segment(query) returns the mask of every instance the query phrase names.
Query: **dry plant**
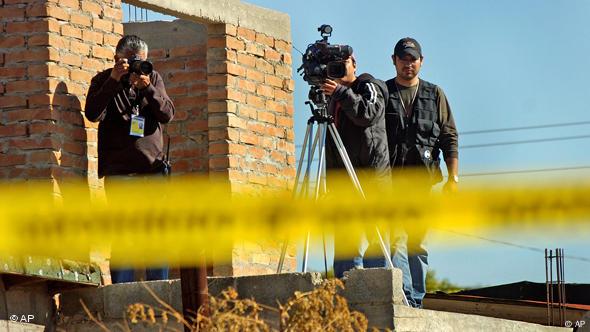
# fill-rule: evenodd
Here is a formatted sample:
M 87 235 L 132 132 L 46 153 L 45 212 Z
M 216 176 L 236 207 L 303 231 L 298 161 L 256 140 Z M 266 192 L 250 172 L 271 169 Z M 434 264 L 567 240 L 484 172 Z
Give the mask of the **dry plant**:
M 176 331 L 167 326 L 171 318 L 194 332 L 218 332 L 225 331 L 236 332 L 240 331 L 275 332 L 322 331 L 330 332 L 343 331 L 352 332 L 368 330 L 368 320 L 362 313 L 350 310 L 347 301 L 342 296 L 338 295 L 338 291 L 345 288 L 339 279 L 332 279 L 324 282 L 321 286 L 310 292 L 295 292 L 294 296 L 283 305 L 279 304 L 278 309 L 260 304 L 251 299 L 238 299 L 238 293 L 231 287 L 227 289 L 218 297 L 210 297 L 209 316 L 203 315 L 201 311 L 190 322 L 186 321 L 180 313 L 159 298 L 152 290 L 145 286 L 148 291 L 162 307 L 158 308 L 148 305 L 138 303 L 128 306 L 127 315 L 131 324 L 143 323 L 161 331 Z M 264 310 L 275 312 L 279 316 L 280 322 L 279 330 L 274 329 L 258 316 Z M 103 331 L 109 331 L 107 327 L 93 316 L 83 303 L 82 304 L 91 321 L 99 325 Z M 117 324 L 123 331 L 130 332 L 131 330 L 128 325 Z

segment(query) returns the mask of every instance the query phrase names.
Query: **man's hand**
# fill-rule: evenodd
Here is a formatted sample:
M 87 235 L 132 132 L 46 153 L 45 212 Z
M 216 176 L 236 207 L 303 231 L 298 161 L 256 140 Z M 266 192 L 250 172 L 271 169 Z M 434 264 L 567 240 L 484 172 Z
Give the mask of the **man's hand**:
M 150 79 L 148 75 L 139 75 L 135 73 L 131 73 L 130 78 L 130 82 L 133 87 L 142 90 L 148 87 L 151 83 Z
M 331 96 L 335 91 L 339 84 L 336 82 L 332 80 L 328 79 L 326 79 L 320 88 L 323 93 L 328 96 Z
M 453 178 L 449 178 L 449 180 L 444 184 L 443 188 L 443 192 L 448 193 L 456 193 L 458 190 L 458 183 L 454 181 L 454 179 Z
M 119 82 L 122 77 L 123 76 L 128 73 L 128 70 L 129 66 L 128 61 L 126 58 L 122 58 L 117 61 L 111 72 L 111 78 L 112 78 L 118 82 Z

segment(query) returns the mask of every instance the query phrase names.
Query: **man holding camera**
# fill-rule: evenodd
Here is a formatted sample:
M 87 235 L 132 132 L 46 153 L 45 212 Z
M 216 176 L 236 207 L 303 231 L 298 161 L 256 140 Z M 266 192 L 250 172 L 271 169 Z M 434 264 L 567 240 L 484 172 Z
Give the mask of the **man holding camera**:
M 162 124 L 168 123 L 173 117 L 175 110 L 172 102 L 166 92 L 163 80 L 159 73 L 153 70 L 151 63 L 147 61 L 148 47 L 145 41 L 134 35 L 126 35 L 117 43 L 114 67 L 98 74 L 92 79 L 86 100 L 85 115 L 91 122 L 99 122 L 98 131 L 98 175 L 105 178 L 105 189 L 108 193 L 110 179 L 121 178 L 139 179 L 144 184 L 150 175 L 160 174 L 166 163 L 163 150 Z M 111 270 L 113 283 L 128 282 L 133 281 L 133 269 Z M 146 280 L 167 279 L 168 268 L 147 269 Z
M 386 82 L 389 93 L 389 100 L 386 112 L 386 119 L 390 160 L 394 176 L 394 186 L 402 181 L 413 181 L 410 185 L 424 195 L 429 195 L 432 185 L 442 180 L 439 155 L 441 150 L 448 170 L 448 180 L 442 189 L 447 192 L 456 192 L 458 182 L 458 135 L 450 106 L 441 88 L 418 77 L 423 60 L 421 46 L 414 38 L 403 38 L 396 43 L 392 59 L 397 73 L 396 77 Z M 423 243 L 427 228 L 413 224 L 412 231 L 394 235 L 392 252 L 394 265 L 403 271 L 403 288 L 410 305 L 421 308 L 426 291 L 426 276 L 428 265 L 428 253 Z
M 341 61 L 346 69 L 344 76 L 336 79 L 327 78 L 321 86 L 321 91 L 330 98 L 327 112 L 332 115 L 336 127 L 356 172 L 361 180 L 384 182 L 389 183 L 390 170 L 385 120 L 384 118 L 387 92 L 385 84 L 366 73 L 356 77 L 356 59 L 351 55 Z M 335 259 L 334 266 L 335 277 L 342 277 L 344 272 L 354 268 L 385 267 L 385 260 L 375 241 L 370 245 L 363 235 L 358 246 L 359 251 L 358 255 L 352 259 Z M 344 165 L 333 141 L 328 134 L 326 144 L 326 168 L 331 169 L 343 169 Z M 335 246 L 337 250 L 340 241 L 346 241 L 351 239 L 335 239 Z M 373 258 L 362 257 L 370 251 Z M 368 230 L 367 234 L 375 232 Z

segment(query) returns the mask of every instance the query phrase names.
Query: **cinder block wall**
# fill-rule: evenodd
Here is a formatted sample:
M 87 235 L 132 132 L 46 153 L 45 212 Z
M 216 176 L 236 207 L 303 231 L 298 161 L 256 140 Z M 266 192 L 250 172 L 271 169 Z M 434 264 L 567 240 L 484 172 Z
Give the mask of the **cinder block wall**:
M 96 72 L 110 66 L 115 45 L 122 33 L 122 13 L 120 1 L 62 0 L 2 0 L 0 8 L 0 104 L 0 179 L 49 179 L 54 185 L 54 190 L 59 192 L 59 183 L 66 179 L 87 177 L 90 187 L 99 187 L 97 176 L 96 125 L 86 121 L 82 112 L 90 79 Z

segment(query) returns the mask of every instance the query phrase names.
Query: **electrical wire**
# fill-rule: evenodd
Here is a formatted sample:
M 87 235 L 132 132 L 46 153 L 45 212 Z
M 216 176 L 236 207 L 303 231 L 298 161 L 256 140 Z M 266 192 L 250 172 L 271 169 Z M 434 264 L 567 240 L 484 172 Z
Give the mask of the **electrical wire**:
M 582 166 L 573 166 L 569 167 L 551 168 L 536 169 L 514 170 L 505 171 L 489 172 L 465 173 L 459 176 L 463 177 L 488 176 L 493 175 L 518 174 L 535 173 L 543 172 L 562 171 L 589 169 L 590 169 L 590 165 L 584 165 Z
M 540 248 L 518 244 L 506 241 L 493 239 L 488 238 L 471 234 L 460 232 L 452 230 L 437 228 L 431 228 L 435 230 L 454 234 L 487 242 L 508 246 L 530 251 L 543 253 L 546 251 Z M 580 256 L 566 255 L 565 257 L 569 259 L 574 260 L 590 263 L 590 258 Z
M 460 135 L 481 134 L 486 133 L 503 132 L 514 131 L 527 130 L 538 129 L 551 128 L 582 125 L 590 124 L 590 121 L 580 121 L 578 122 L 558 123 L 552 124 L 538 125 L 517 127 L 501 128 L 482 130 L 477 130 L 460 132 Z
M 545 142 L 560 141 L 569 140 L 590 138 L 590 135 L 579 135 L 577 136 L 555 137 L 549 138 L 533 139 L 529 140 L 511 141 L 499 142 L 479 144 L 468 145 L 460 146 L 459 149 L 481 148 L 486 147 L 500 146 L 520 144 L 536 143 Z

